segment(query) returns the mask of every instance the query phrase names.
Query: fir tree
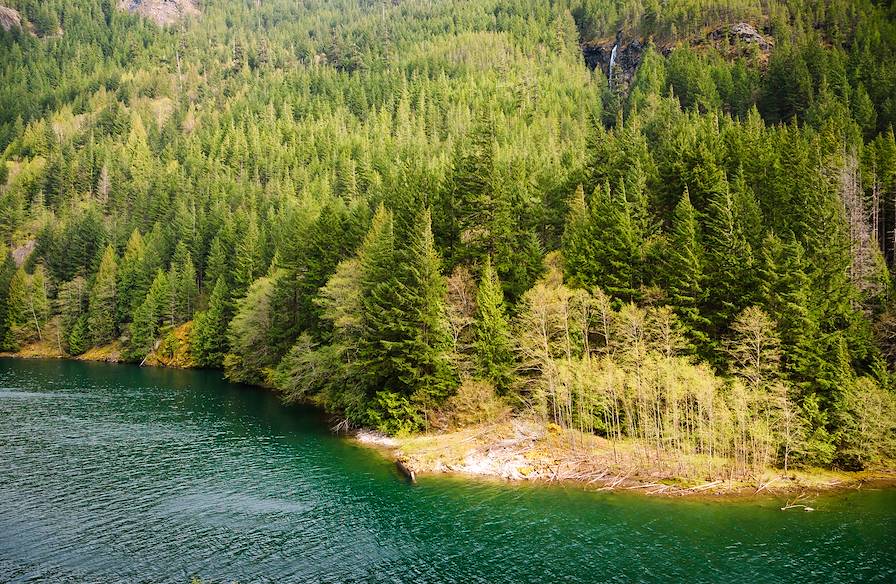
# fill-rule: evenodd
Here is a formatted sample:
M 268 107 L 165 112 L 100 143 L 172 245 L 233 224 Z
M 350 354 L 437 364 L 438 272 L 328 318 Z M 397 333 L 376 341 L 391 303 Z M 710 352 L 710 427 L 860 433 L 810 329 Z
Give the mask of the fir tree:
M 116 305 L 117 264 L 115 249 L 110 244 L 105 251 L 90 295 L 88 313 L 88 326 L 90 342 L 94 345 L 102 345 L 110 342 L 117 336 Z
M 133 313 L 142 303 L 151 282 L 151 273 L 146 273 L 146 248 L 144 240 L 139 231 L 135 229 L 132 233 L 128 242 L 123 256 L 117 270 L 116 301 L 118 322 L 130 322 Z
M 75 350 L 85 351 L 88 346 L 77 346 L 73 349 L 69 344 L 71 334 L 82 322 L 84 327 L 83 335 L 80 331 L 75 340 L 82 345 L 89 343 L 89 333 L 86 328 L 86 307 L 88 296 L 87 284 L 83 277 L 79 276 L 69 281 L 61 284 L 57 292 L 57 298 L 58 312 L 60 316 L 60 329 L 59 334 L 60 340 L 69 354 L 81 354 L 71 352 Z
M 2 313 L 3 322 L 0 328 L 3 332 L 3 337 L 0 337 L 0 349 L 7 351 L 18 351 L 25 336 L 25 330 L 28 320 L 27 314 L 28 292 L 27 276 L 22 268 L 18 268 L 14 273 L 8 284 L 3 314 Z
M 706 305 L 708 310 L 707 315 L 713 323 L 716 331 L 724 331 L 740 311 L 751 304 L 751 296 L 754 290 L 753 267 L 753 253 L 744 233 L 737 206 L 729 189 L 725 186 L 721 193 L 717 193 L 710 202 L 706 227 L 706 245 L 711 267 L 707 274 L 709 285 Z
M 227 341 L 227 330 L 230 314 L 229 299 L 230 295 L 223 278 L 219 278 L 212 291 L 207 309 L 197 314 L 192 328 L 191 351 L 198 365 L 205 367 L 222 367 L 228 346 Z
M 612 296 L 622 301 L 630 301 L 639 298 L 641 252 L 643 244 L 632 218 L 629 204 L 625 196 L 625 190 L 622 186 L 612 193 L 608 184 L 603 189 L 595 190 L 587 219 L 571 219 L 575 224 L 565 247 L 570 278 L 577 285 L 585 288 L 600 287 Z
M 491 265 L 490 259 L 486 258 L 482 271 L 476 298 L 477 307 L 474 324 L 474 349 L 477 360 L 477 373 L 483 378 L 491 381 L 499 392 L 506 392 L 510 387 L 514 365 L 509 326 L 505 312 L 503 292 L 497 275 Z
M 142 303 L 134 313 L 133 320 L 130 329 L 130 340 L 127 353 L 130 358 L 136 360 L 141 359 L 152 351 L 161 328 L 161 324 L 165 322 L 171 322 L 172 316 L 171 312 L 172 294 L 169 275 L 159 269 Z
M 252 283 L 264 271 L 263 263 L 261 235 L 255 215 L 250 213 L 249 221 L 241 238 L 237 244 L 235 260 L 233 293 L 238 297 L 245 293 L 248 288 Z
M 171 264 L 171 269 L 174 316 L 175 322 L 185 322 L 191 319 L 195 310 L 198 293 L 197 277 L 191 254 L 181 241 L 177 246 Z
M 670 304 L 686 326 L 688 335 L 698 351 L 704 349 L 708 340 L 706 329 L 709 323 L 700 313 L 700 307 L 705 299 L 705 279 L 703 268 L 705 261 L 704 252 L 700 239 L 700 229 L 695 210 L 691 204 L 687 188 L 673 211 L 672 228 L 664 256 L 664 281 Z
M 90 333 L 88 329 L 88 318 L 86 314 L 82 314 L 75 322 L 70 331 L 67 338 L 68 353 L 75 356 L 80 355 L 87 351 L 90 347 Z
M 225 286 L 229 280 L 231 272 L 227 254 L 225 250 L 225 245 L 219 234 L 212 240 L 206 262 L 206 267 L 204 277 L 204 286 L 215 285 L 219 279 L 225 278 Z
M 377 359 L 385 387 L 397 392 L 425 409 L 438 404 L 453 391 L 457 381 L 451 357 L 452 339 L 450 335 L 445 300 L 447 290 L 444 278 L 440 273 L 440 261 L 435 248 L 429 211 L 424 211 L 418 220 L 415 233 L 408 247 L 402 250 L 403 266 L 397 277 L 386 279 L 384 285 L 378 285 L 373 292 L 377 312 L 368 310 L 373 306 L 365 307 L 365 320 L 378 342 Z M 384 233 L 383 242 L 376 246 L 388 249 L 388 235 Z M 362 266 L 366 263 L 362 256 Z

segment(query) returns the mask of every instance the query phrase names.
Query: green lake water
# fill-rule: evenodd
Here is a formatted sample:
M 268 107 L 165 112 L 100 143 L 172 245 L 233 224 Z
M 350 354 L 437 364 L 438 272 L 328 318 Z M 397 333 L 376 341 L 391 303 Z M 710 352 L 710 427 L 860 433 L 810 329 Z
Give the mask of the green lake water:
M 322 416 L 313 410 L 284 406 L 267 391 L 224 383 L 219 372 L 181 371 L 60 361 L 0 360 L 0 582 L 189 582 L 195 575 L 207 582 L 867 582 L 896 582 L 896 490 L 868 490 L 814 499 L 815 512 L 780 511 L 782 500 L 768 499 L 733 502 L 652 498 L 632 494 L 587 492 L 581 489 L 429 478 L 410 486 L 381 455 L 331 435 Z

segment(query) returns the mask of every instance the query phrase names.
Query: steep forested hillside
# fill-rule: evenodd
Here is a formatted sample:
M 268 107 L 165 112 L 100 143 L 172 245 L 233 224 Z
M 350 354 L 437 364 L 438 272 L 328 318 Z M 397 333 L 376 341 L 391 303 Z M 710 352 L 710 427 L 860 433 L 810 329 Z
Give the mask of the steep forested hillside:
M 23 21 L 0 31 L 0 237 L 9 250 L 0 278 L 0 348 L 11 352 L 41 340 L 73 356 L 113 342 L 130 361 L 178 349 L 199 367 L 222 367 L 233 380 L 276 386 L 289 399 L 314 401 L 358 424 L 396 433 L 479 420 L 509 409 L 580 431 L 644 445 L 645 457 L 671 453 L 725 458 L 739 475 L 767 465 L 818 464 L 854 468 L 878 464 L 896 455 L 894 377 L 896 310 L 891 269 L 896 259 L 896 11 L 885 3 L 868 0 L 784 1 L 732 0 L 418 0 L 368 1 L 202 0 L 159 25 L 113 0 L 5 0 Z

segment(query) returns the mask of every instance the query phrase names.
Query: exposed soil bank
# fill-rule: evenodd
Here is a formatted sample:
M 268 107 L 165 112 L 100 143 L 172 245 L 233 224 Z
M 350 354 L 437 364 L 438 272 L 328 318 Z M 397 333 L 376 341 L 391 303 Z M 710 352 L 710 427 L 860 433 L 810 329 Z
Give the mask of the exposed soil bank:
M 745 480 L 724 475 L 725 461 L 699 457 L 658 460 L 634 443 L 612 444 L 604 439 L 563 430 L 553 425 L 545 427 L 532 421 L 514 419 L 497 423 L 474 426 L 451 432 L 393 438 L 366 431 L 356 433 L 355 438 L 359 443 L 378 449 L 418 476 L 449 474 L 478 478 L 578 485 L 595 490 L 619 490 L 666 496 L 709 496 L 716 497 L 787 496 L 790 504 L 814 494 L 859 488 L 896 486 L 896 469 L 851 472 L 820 469 L 781 470 L 770 468 Z
M 43 339 L 25 346 L 19 351 L 15 353 L 0 352 L 0 357 L 43 359 L 65 359 L 113 363 L 123 363 L 130 362 L 122 356 L 123 347 L 118 341 L 102 346 L 92 348 L 80 355 L 74 356 L 65 353 L 57 334 L 58 323 L 50 321 L 43 332 Z M 155 348 L 147 357 L 141 365 L 187 369 L 197 367 L 189 354 L 189 336 L 192 325 L 191 321 L 179 326 L 171 331 L 157 343 Z

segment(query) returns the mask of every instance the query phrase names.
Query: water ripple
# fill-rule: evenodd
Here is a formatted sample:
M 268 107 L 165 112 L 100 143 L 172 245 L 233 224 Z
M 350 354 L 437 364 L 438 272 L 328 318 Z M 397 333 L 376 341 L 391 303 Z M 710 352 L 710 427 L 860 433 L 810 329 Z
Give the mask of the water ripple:
M 177 372 L 59 362 L 0 362 L 0 582 L 188 582 L 196 575 L 208 582 L 626 582 L 641 581 L 744 582 L 885 581 L 894 579 L 896 495 L 891 491 L 820 500 L 815 514 L 781 514 L 776 502 L 729 504 L 659 500 L 558 489 L 432 478 L 413 487 L 400 480 L 391 464 L 376 454 L 330 436 L 315 411 L 281 407 L 269 393 L 225 384 L 212 372 Z

